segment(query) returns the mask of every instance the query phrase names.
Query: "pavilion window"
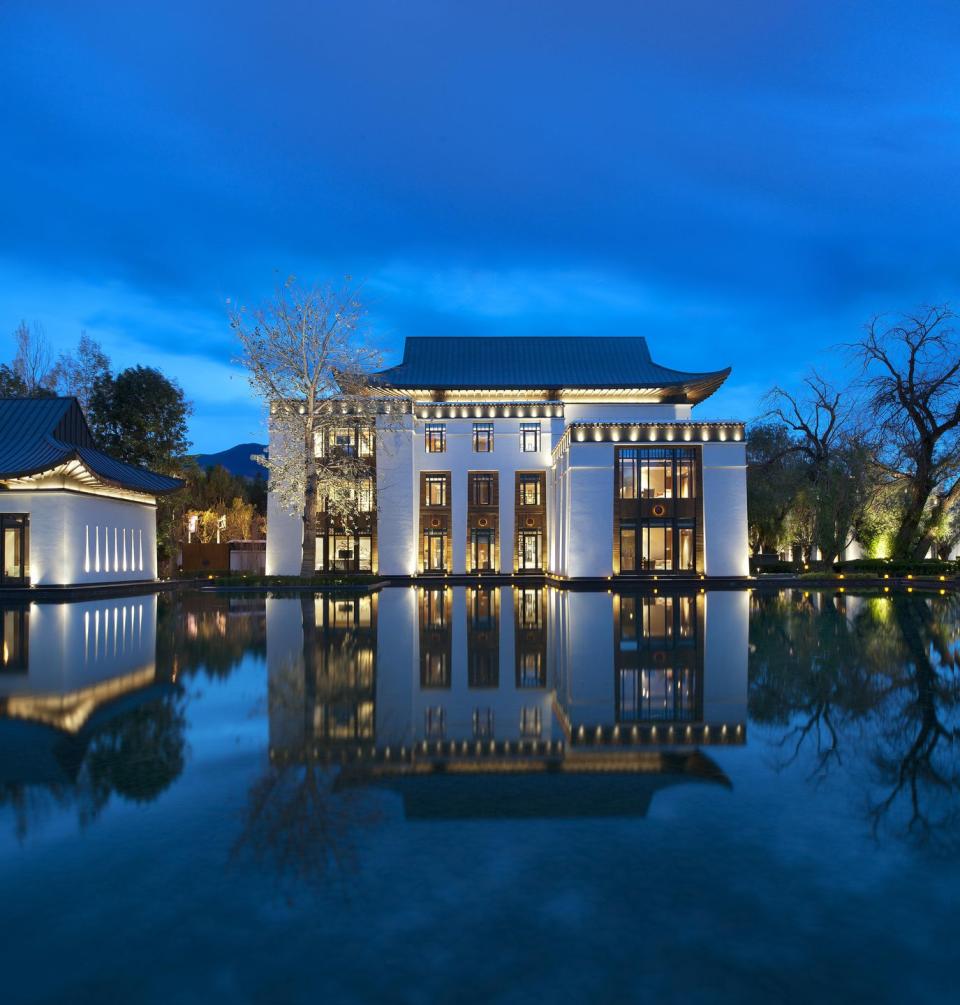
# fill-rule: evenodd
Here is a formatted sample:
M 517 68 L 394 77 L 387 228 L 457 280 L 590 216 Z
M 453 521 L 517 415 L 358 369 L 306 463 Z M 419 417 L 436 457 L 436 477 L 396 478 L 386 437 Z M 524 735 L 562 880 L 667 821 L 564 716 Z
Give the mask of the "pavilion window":
M 473 451 L 480 453 L 488 453 L 493 451 L 494 445 L 494 424 L 491 422 L 473 423 Z
M 540 448 L 540 440 L 541 424 L 538 422 L 525 422 L 520 424 L 520 440 L 522 452 L 539 452 Z
M 438 453 L 445 452 L 446 438 L 446 425 L 443 423 L 428 423 L 425 427 L 425 448 L 427 453 Z

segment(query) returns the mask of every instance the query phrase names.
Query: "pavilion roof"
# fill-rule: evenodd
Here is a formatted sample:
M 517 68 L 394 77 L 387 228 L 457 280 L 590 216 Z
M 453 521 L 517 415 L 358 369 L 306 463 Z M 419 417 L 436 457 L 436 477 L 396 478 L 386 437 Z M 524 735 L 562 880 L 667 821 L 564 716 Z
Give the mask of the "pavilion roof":
M 182 480 L 159 474 L 118 460 L 97 448 L 79 403 L 74 397 L 36 398 L 0 398 L 0 480 L 12 480 L 32 477 L 69 465 L 83 471 L 89 480 L 129 491 L 150 495 L 160 495 L 175 491 L 183 486 Z
M 372 375 L 373 386 L 409 390 L 537 390 L 558 391 L 566 389 L 637 390 L 670 399 L 693 403 L 701 401 L 718 388 L 730 373 L 730 369 L 699 372 L 678 371 L 653 362 L 644 336 L 613 337 L 587 336 L 538 337 L 472 336 L 468 337 L 407 337 L 401 363 Z

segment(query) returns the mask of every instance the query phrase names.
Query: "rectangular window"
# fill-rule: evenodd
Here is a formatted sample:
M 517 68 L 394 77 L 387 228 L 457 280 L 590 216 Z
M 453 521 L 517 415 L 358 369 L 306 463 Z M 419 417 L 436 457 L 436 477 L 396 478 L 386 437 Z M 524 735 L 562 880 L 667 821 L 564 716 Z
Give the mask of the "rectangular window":
M 425 477 L 425 505 L 429 507 L 434 506 L 442 507 L 447 505 L 447 479 L 445 475 L 429 475 Z
M 472 501 L 475 506 L 489 506 L 494 505 L 493 484 L 494 480 L 494 476 L 490 474 L 474 474 L 472 477 Z
M 425 444 L 426 452 L 433 453 L 440 453 L 445 451 L 445 432 L 446 428 L 444 423 L 428 423 L 425 427 Z
M 694 477 L 695 467 L 693 457 L 683 456 L 693 451 L 682 451 L 677 461 L 677 498 L 687 499 L 696 497 Z
M 358 434 L 358 456 L 363 457 L 372 457 L 374 454 L 374 430 L 369 427 L 360 427 Z
M 493 451 L 494 445 L 494 424 L 491 422 L 487 423 L 473 423 L 473 451 L 487 453 Z
M 521 452 L 539 452 L 540 448 L 540 436 L 541 426 L 539 422 L 524 422 L 520 424 L 520 430 Z
M 637 499 L 637 450 L 622 450 L 619 456 L 619 498 L 624 499 Z
M 648 451 L 642 456 L 640 466 L 640 494 L 643 499 L 673 498 L 673 466 L 672 451 Z M 651 456 L 651 455 L 667 454 L 669 456 Z
M 521 475 L 519 478 L 519 504 L 522 506 L 539 506 L 541 503 L 541 480 L 539 475 Z
M 342 427 L 329 430 L 329 435 L 328 442 L 332 452 L 337 452 L 347 455 L 354 455 L 356 446 L 355 429 L 352 427 Z
M 366 513 L 370 512 L 374 509 L 373 490 L 373 483 L 371 478 L 366 478 L 359 481 L 357 489 L 357 501 L 358 511 Z

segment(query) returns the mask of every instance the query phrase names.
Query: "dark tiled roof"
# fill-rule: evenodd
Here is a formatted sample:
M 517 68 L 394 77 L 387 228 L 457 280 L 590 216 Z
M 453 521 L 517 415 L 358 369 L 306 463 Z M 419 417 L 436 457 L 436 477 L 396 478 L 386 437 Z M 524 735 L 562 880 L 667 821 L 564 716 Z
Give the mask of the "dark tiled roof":
M 533 389 L 557 390 L 565 388 L 604 389 L 659 389 L 669 396 L 697 402 L 718 388 L 729 373 L 729 368 L 712 372 L 683 372 L 653 363 L 644 337 L 411 337 L 406 339 L 402 363 L 373 375 L 376 385 L 408 390 Z
M 118 461 L 97 449 L 80 407 L 75 398 L 0 398 L 0 480 L 34 475 L 77 459 L 100 481 L 120 488 L 152 495 L 168 493 L 183 487 L 182 481 Z

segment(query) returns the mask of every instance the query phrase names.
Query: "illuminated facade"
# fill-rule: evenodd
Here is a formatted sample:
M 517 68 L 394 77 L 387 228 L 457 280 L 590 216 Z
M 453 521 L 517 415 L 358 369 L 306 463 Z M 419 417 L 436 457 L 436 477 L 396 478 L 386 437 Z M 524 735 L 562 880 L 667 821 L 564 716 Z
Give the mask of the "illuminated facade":
M 551 575 L 570 579 L 669 576 L 745 576 L 748 572 L 744 427 L 740 422 L 697 422 L 691 410 L 722 384 L 730 370 L 692 374 L 653 363 L 644 338 L 410 338 L 401 363 L 374 376 L 372 392 L 381 400 L 376 435 L 366 440 L 371 470 L 367 524 L 352 540 L 334 530 L 318 541 L 318 568 L 375 572 L 390 576 L 473 575 Z M 300 569 L 302 522 L 269 497 L 267 574 L 296 574 Z M 343 441 L 357 451 L 365 430 L 345 415 Z
M 16 398 L 0 400 L 0 586 L 57 586 L 154 581 L 157 575 L 156 538 L 156 497 L 180 489 L 182 482 L 117 461 L 97 449 L 79 404 L 74 398 Z

